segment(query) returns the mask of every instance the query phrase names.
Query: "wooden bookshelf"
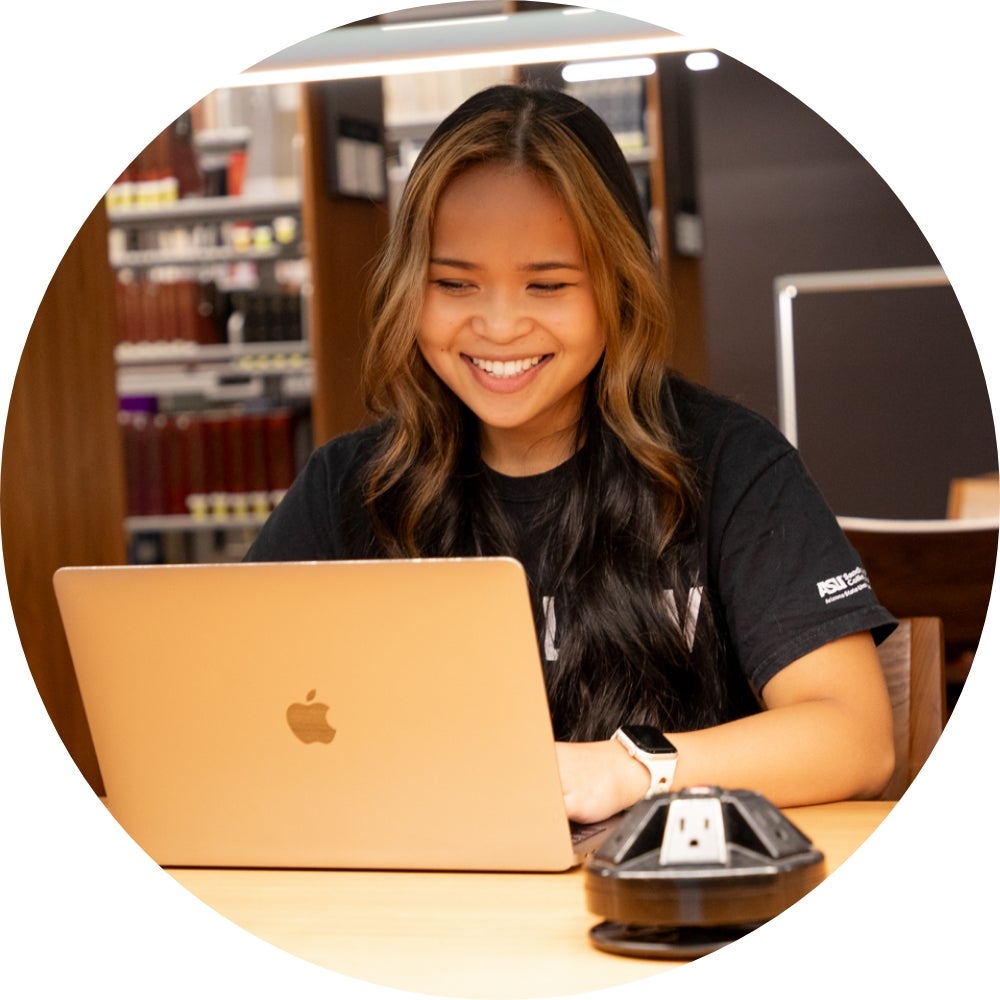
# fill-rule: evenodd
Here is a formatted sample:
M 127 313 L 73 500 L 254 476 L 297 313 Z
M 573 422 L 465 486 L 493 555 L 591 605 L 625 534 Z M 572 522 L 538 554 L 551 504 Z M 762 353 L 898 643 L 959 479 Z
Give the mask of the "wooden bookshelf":
M 99 263 L 107 257 L 107 220 L 102 202 L 84 223 L 52 278 L 27 337 L 11 395 L 3 447 L 0 498 L 0 520 L 8 588 L 18 633 L 32 674 L 53 724 L 82 773 L 96 790 L 101 790 L 100 776 L 52 586 L 52 573 L 61 565 L 113 564 L 125 562 L 123 463 L 116 420 L 117 402 L 112 355 L 115 325 L 113 284 L 110 268 Z
M 361 353 L 367 335 L 362 318 L 362 300 L 368 268 L 388 232 L 387 198 L 377 200 L 338 194 L 330 180 L 335 122 L 341 111 L 363 116 L 379 130 L 383 130 L 381 80 L 359 80 L 305 85 L 301 105 L 303 145 L 303 231 L 312 272 L 312 291 L 307 310 L 314 383 L 312 419 L 314 440 L 318 443 L 365 423 L 368 418 L 361 397 L 359 384 Z
M 0 499 L 0 523 L 8 587 L 20 640 L 41 698 L 72 758 L 95 790 L 101 791 L 101 779 L 52 589 L 51 574 L 61 565 L 113 565 L 127 562 L 126 481 L 117 412 L 115 278 L 109 258 L 109 218 L 103 199 L 80 230 L 52 278 L 29 333 L 14 382 L 3 445 Z M 317 88 L 305 88 L 305 148 L 310 151 L 301 210 L 308 227 L 306 252 L 312 269 L 309 338 L 314 353 L 316 438 L 325 438 L 357 424 L 362 417 L 356 387 L 357 348 L 364 336 L 359 315 L 359 273 L 386 229 L 385 206 L 362 199 L 331 197 L 326 187 L 324 122 Z

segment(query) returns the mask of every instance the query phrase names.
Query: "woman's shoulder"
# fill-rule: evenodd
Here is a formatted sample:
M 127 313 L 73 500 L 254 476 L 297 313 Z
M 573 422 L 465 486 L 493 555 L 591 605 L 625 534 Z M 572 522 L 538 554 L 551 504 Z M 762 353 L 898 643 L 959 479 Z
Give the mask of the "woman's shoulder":
M 748 449 L 759 459 L 765 456 L 772 459 L 793 450 L 792 445 L 771 421 L 745 404 L 677 374 L 670 374 L 665 385 L 665 405 L 672 428 L 682 450 L 698 464 L 706 464 L 724 452 L 746 455 Z

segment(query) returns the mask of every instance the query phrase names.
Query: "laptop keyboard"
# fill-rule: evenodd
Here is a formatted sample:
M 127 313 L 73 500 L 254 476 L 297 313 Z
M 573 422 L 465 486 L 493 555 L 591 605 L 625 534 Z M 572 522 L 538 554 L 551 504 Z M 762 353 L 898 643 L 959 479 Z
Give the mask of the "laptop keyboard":
M 608 829 L 608 823 L 605 821 L 585 824 L 573 822 L 570 823 L 571 839 L 574 846 L 589 838 L 599 834 Z

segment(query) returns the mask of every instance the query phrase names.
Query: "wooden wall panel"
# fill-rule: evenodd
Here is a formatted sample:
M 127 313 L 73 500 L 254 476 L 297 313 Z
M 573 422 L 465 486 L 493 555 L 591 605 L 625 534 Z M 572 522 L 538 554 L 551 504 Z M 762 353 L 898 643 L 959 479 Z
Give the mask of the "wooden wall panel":
M 7 581 L 18 633 L 41 698 L 69 752 L 95 790 L 101 790 L 100 777 L 51 583 L 52 574 L 58 566 L 125 563 L 123 460 L 118 435 L 113 353 L 115 330 L 113 279 L 107 260 L 107 222 L 102 204 L 87 219 L 53 276 L 28 335 L 13 386 L 3 446 L 0 476 L 0 524 Z
M 312 289 L 309 301 L 309 335 L 315 375 L 312 416 L 314 440 L 318 444 L 338 434 L 363 425 L 369 420 L 360 392 L 360 361 L 366 334 L 361 315 L 364 289 L 369 267 L 388 231 L 388 208 L 385 200 L 340 196 L 331 191 L 328 157 L 332 155 L 330 125 L 339 109 L 361 113 L 381 126 L 381 93 L 379 81 L 346 81 L 306 85 L 302 99 L 304 147 L 303 166 L 303 226 L 312 275 Z M 364 86 L 377 88 L 377 101 L 367 91 L 356 94 L 351 89 Z

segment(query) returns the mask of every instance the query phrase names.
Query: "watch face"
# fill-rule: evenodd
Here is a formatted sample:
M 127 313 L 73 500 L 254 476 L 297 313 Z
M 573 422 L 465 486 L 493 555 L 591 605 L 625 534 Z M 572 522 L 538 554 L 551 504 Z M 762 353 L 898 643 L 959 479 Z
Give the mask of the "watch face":
M 655 726 L 639 725 L 628 725 L 621 727 L 623 732 L 636 746 L 641 751 L 654 754 L 671 754 L 677 752 L 675 747 Z

